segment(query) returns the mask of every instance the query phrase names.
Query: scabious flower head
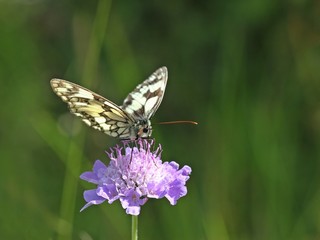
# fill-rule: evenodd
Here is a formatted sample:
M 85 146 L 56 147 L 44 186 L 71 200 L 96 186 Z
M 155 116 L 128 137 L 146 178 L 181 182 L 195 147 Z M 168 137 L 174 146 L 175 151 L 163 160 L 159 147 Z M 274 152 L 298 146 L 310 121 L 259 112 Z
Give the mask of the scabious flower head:
M 179 165 L 175 162 L 161 162 L 161 146 L 158 146 L 156 150 L 152 152 L 154 141 L 142 139 L 136 143 L 136 146 L 131 147 L 128 142 L 123 141 L 123 147 L 117 146 L 111 149 L 107 154 L 111 161 L 108 166 L 99 160 L 94 163 L 93 171 L 81 174 L 80 178 L 97 185 L 95 189 L 84 191 L 84 198 L 87 203 L 81 210 L 81 211 L 90 206 L 100 204 L 106 201 L 110 204 L 119 199 L 123 208 L 126 209 L 126 214 L 139 215 L 141 206 L 145 204 L 149 197 L 159 199 L 164 197 L 168 199 L 171 205 L 175 205 L 178 199 L 187 194 L 186 182 L 189 178 L 192 169 L 188 165 L 179 169 Z

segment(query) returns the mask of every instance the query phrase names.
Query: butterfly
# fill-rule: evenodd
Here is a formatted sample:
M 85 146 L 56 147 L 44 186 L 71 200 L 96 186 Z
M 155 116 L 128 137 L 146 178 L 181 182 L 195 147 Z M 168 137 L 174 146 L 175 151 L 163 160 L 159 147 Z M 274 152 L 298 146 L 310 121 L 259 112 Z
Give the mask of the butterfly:
M 82 121 L 88 125 L 113 137 L 117 137 L 121 139 L 128 139 L 133 140 L 141 138 L 147 138 L 151 136 L 152 132 L 152 128 L 150 120 L 157 110 L 160 105 L 164 95 L 168 77 L 168 72 L 166 67 L 161 67 L 153 73 L 143 82 L 136 87 L 125 99 L 122 105 L 120 106 L 94 92 L 76 84 L 62 79 L 52 79 L 50 83 L 53 90 L 63 101 L 67 103 L 71 112 L 75 115 L 81 117 Z

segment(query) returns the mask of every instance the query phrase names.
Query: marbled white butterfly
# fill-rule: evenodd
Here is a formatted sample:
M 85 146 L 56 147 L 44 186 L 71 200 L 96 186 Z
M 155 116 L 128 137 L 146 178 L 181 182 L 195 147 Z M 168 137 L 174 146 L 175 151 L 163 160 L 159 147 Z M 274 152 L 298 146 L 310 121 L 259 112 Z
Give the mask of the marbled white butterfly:
M 152 130 L 150 119 L 156 112 L 163 98 L 167 82 L 168 74 L 166 67 L 162 67 L 157 70 L 143 82 L 136 87 L 125 99 L 122 106 L 120 106 L 101 96 L 83 87 L 65 80 L 57 79 L 52 79 L 50 83 L 53 90 L 64 102 L 68 103 L 71 112 L 77 116 L 81 117 L 86 124 L 107 134 L 113 137 L 117 137 L 121 139 L 131 139 L 146 138 L 151 136 Z

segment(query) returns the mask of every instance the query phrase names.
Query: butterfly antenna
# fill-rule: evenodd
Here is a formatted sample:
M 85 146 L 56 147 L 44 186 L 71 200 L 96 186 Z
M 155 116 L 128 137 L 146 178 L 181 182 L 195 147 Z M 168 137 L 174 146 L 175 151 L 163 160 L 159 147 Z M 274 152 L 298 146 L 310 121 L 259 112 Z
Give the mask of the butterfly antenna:
M 190 121 L 186 120 L 188 121 L 174 121 L 160 122 L 155 124 L 162 124 L 160 125 L 169 124 L 189 124 L 198 125 L 198 123 L 194 121 Z

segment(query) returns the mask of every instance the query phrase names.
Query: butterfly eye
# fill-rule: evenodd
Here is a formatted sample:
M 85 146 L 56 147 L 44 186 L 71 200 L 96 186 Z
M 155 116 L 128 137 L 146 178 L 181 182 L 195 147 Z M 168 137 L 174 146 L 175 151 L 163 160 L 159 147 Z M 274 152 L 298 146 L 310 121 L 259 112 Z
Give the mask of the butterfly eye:
M 146 133 L 149 131 L 148 128 L 143 128 L 143 132 Z

